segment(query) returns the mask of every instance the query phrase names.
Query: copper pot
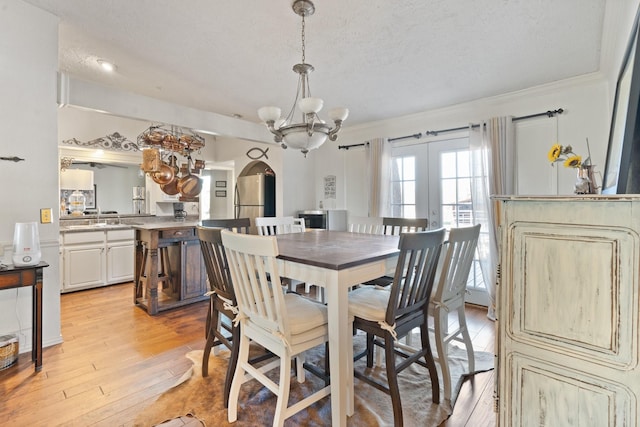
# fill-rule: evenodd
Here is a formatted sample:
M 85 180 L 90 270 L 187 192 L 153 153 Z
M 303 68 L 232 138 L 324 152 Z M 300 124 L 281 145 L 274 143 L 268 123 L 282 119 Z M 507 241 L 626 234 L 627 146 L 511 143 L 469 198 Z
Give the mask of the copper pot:
M 154 182 L 161 185 L 167 184 L 175 178 L 175 173 L 173 167 L 163 162 L 160 166 L 159 170 L 150 174 Z
M 189 173 L 186 175 L 179 179 L 177 184 L 177 188 L 182 195 L 189 198 L 198 196 L 202 189 L 202 180 L 196 175 Z
M 161 190 L 166 194 L 172 196 L 178 194 L 179 192 L 177 185 L 179 180 L 178 178 L 174 176 L 174 178 L 168 183 L 160 186 Z

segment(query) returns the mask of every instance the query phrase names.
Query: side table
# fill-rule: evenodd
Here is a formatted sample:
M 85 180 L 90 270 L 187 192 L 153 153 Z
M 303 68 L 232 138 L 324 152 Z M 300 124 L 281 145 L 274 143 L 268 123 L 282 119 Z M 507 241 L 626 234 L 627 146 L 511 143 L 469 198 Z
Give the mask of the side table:
M 43 301 L 42 303 L 43 281 L 43 268 L 50 266 L 45 262 L 41 262 L 33 266 L 27 266 L 21 267 L 10 265 L 3 269 L 0 269 L 0 290 L 24 287 L 33 287 L 32 300 L 32 359 L 35 363 L 35 370 L 38 371 L 42 368 L 42 322 L 43 318 L 42 313 Z

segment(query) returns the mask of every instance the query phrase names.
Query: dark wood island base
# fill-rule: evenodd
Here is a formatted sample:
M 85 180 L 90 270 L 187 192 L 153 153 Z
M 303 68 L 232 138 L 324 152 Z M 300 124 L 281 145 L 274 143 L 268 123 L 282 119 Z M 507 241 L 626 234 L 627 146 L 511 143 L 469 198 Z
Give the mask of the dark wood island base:
M 198 239 L 195 228 L 197 223 L 166 221 L 168 222 L 134 226 L 135 232 L 134 303 L 147 311 L 150 316 L 162 311 L 209 299 L 205 294 L 208 290 L 206 279 L 206 273 Z

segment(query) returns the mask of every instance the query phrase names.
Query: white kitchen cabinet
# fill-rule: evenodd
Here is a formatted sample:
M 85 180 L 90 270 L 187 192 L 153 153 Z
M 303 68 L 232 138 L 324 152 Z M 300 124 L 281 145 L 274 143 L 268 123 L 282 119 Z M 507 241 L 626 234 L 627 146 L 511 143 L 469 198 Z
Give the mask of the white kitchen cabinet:
M 104 230 L 85 232 L 62 233 L 63 280 L 62 285 L 62 292 L 91 288 L 129 281 L 133 280 L 134 258 L 134 245 L 133 241 L 134 231 L 129 229 L 121 230 Z
M 134 274 L 134 230 L 112 230 L 107 232 L 107 257 L 106 261 L 107 267 L 107 284 L 121 283 L 133 280 Z
M 537 426 L 581 426 L 640 427 L 640 345 L 640 197 L 614 196 L 570 197 L 510 197 L 501 199 L 501 279 L 498 288 L 498 371 L 497 392 L 500 427 Z
M 64 261 L 63 264 L 63 291 L 67 291 L 91 288 L 104 285 L 106 280 L 105 239 L 105 235 L 104 231 L 90 231 L 92 232 L 70 233 L 64 233 L 62 238 L 63 246 L 62 252 Z

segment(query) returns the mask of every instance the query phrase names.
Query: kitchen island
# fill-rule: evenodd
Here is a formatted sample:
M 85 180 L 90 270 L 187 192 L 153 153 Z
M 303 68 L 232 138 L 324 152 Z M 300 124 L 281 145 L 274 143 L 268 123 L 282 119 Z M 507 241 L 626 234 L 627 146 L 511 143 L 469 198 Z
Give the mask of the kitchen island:
M 134 303 L 147 311 L 149 315 L 154 315 L 161 311 L 208 299 L 207 292 L 206 272 L 196 231 L 197 221 L 181 221 L 169 220 L 165 222 L 158 222 L 132 226 L 135 232 L 134 281 Z

